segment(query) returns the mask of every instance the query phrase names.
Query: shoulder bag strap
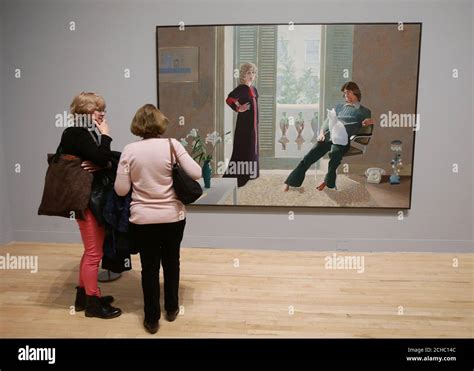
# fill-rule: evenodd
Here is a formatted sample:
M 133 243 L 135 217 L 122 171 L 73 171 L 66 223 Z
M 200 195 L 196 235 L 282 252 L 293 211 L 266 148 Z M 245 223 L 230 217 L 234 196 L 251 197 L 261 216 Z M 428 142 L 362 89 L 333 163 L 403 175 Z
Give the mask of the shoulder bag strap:
M 174 158 L 179 165 L 179 161 L 175 151 L 174 147 L 172 143 L 171 138 L 168 138 L 168 139 L 170 146 L 170 157 L 172 165 L 176 162 L 173 160 L 173 156 Z

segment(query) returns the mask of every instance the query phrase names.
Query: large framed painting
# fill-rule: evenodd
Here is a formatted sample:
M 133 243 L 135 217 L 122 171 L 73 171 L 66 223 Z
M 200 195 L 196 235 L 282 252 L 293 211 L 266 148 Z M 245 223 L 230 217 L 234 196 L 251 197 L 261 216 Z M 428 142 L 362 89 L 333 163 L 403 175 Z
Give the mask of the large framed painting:
M 156 31 L 158 108 L 171 120 L 165 136 L 176 137 L 203 168 L 203 177 L 200 181 L 204 192 L 194 206 L 253 207 L 410 209 L 411 205 L 415 136 L 421 125 L 417 109 L 418 84 L 422 23 L 400 23 L 340 24 L 289 24 L 158 26 Z

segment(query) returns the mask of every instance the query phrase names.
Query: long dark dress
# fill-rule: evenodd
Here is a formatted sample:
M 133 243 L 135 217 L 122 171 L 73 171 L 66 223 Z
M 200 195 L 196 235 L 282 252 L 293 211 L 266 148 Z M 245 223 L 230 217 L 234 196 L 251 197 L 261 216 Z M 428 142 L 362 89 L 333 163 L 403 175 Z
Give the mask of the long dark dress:
M 238 113 L 235 129 L 232 155 L 229 164 L 223 177 L 236 177 L 238 182 L 238 187 L 242 187 L 251 179 L 255 179 L 259 177 L 259 158 L 258 111 L 258 92 L 255 87 L 242 84 L 234 89 L 227 97 L 226 102 L 232 109 Z M 250 108 L 246 112 L 237 112 L 236 101 L 241 105 L 250 103 Z

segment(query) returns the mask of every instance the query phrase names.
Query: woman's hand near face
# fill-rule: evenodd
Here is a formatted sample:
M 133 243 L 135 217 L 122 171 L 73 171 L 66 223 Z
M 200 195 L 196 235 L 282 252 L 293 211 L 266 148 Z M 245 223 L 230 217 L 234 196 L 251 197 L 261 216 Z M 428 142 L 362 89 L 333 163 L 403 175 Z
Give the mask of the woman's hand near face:
M 105 118 L 105 111 L 97 111 L 97 110 L 93 112 L 92 117 L 97 127 L 101 134 L 109 135 L 110 137 L 110 128 Z
M 100 121 L 96 121 L 97 127 L 101 134 L 110 136 L 110 128 L 108 123 L 104 116 L 101 122 Z

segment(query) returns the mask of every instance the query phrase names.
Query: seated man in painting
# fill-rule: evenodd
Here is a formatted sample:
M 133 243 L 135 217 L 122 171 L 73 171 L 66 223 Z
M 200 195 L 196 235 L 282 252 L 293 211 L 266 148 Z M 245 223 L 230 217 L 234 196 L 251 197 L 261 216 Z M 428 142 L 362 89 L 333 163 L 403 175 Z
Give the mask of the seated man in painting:
M 334 144 L 331 139 L 330 130 L 326 121 L 320 131 L 317 144 L 307 153 L 297 166 L 290 174 L 285 181 L 283 189 L 286 193 L 290 187 L 300 187 L 304 180 L 305 174 L 309 167 L 329 152 L 329 160 L 328 171 L 322 183 L 316 188 L 320 191 L 327 187 L 329 189 L 336 190 L 336 171 L 344 154 L 350 149 L 350 140 L 344 145 L 338 144 Z M 361 98 L 361 92 L 358 86 L 355 82 L 347 82 L 341 87 L 345 100 L 345 104 L 340 104 L 336 105 L 335 110 L 338 119 L 343 123 L 346 130 L 348 138 L 357 133 L 361 126 L 373 125 L 374 121 L 371 117 L 371 111 L 360 104 Z

